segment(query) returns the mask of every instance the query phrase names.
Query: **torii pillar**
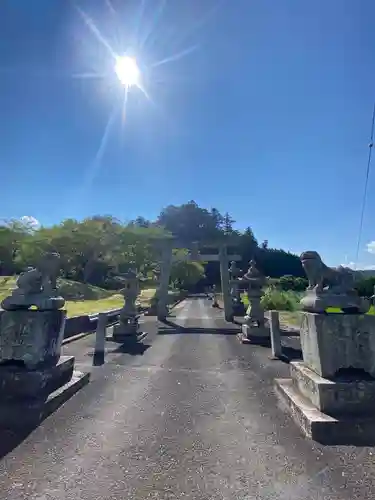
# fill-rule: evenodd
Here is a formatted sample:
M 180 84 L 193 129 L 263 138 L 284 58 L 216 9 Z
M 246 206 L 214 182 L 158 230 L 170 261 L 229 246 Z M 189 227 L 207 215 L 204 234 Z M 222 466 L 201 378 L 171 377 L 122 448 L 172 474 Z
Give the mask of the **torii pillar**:
M 157 315 L 158 319 L 162 321 L 165 320 L 169 313 L 168 308 L 168 290 L 171 270 L 172 262 L 172 251 L 173 245 L 172 241 L 168 240 L 163 243 L 161 254 L 160 275 L 159 286 L 157 292 Z
M 233 310 L 233 305 L 232 300 L 230 295 L 229 278 L 229 261 L 227 251 L 227 247 L 223 245 L 219 247 L 219 261 L 220 265 L 221 285 L 222 292 L 223 296 L 224 308 L 224 312 L 225 320 L 232 323 L 234 317 Z M 231 256 L 232 261 L 234 256 Z

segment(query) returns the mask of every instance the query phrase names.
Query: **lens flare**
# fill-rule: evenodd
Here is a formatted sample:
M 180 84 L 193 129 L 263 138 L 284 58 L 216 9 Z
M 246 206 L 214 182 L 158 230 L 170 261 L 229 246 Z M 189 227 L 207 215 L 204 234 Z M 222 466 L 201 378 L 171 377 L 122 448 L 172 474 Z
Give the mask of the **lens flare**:
M 136 59 L 128 56 L 116 57 L 115 72 L 121 84 L 128 88 L 135 86 L 139 86 L 140 82 L 140 71 Z

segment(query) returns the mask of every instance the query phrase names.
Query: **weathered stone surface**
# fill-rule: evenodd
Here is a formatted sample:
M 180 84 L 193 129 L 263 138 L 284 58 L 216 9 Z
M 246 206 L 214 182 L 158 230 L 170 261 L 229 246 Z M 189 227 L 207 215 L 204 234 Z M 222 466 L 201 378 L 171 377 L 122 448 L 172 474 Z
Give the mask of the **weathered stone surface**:
M 125 334 L 118 331 L 116 333 L 114 328 L 112 331 L 112 336 L 109 332 L 108 336 L 106 336 L 106 340 L 108 340 L 119 343 L 123 344 L 139 342 L 145 338 L 149 334 L 146 332 L 137 332 L 134 334 Z
M 53 392 L 66 383 L 72 378 L 74 367 L 74 356 L 65 356 L 60 358 L 57 365 L 37 370 L 28 370 L 24 367 L 8 365 L 0 365 L 0 405 L 8 404 L 9 399 L 18 399 L 22 398 L 30 400 L 42 400 L 47 398 L 49 394 Z
M 27 429 L 32 428 L 39 424 L 42 420 L 52 413 L 63 404 L 80 389 L 90 381 L 90 373 L 85 373 L 78 371 L 74 371 L 70 380 L 62 386 L 53 391 L 46 399 L 35 399 L 17 398 L 0 404 L 0 429 Z
M 133 320 L 135 321 L 129 321 L 128 323 L 122 322 L 113 326 L 113 339 L 132 336 L 132 337 L 136 337 L 138 333 L 138 329 L 139 327 L 137 318 Z
M 290 364 L 292 378 L 276 380 L 276 391 L 306 435 L 320 442 L 328 444 L 359 444 L 372 445 L 375 441 L 375 379 L 373 378 L 375 367 L 374 347 L 375 319 L 370 316 L 354 314 L 318 314 L 304 312 L 301 331 L 301 340 L 304 362 L 295 362 Z
M 338 308 L 345 312 L 361 314 L 368 312 L 370 305 L 370 301 L 359 296 L 354 293 L 352 294 L 336 294 L 324 290 L 318 293 L 314 290 L 306 291 L 306 293 L 300 302 L 303 310 L 308 312 L 323 313 L 329 308 Z
M 324 378 L 333 378 L 338 370 L 345 368 L 355 368 L 364 370 L 373 377 L 375 377 L 375 317 L 370 315 L 328 314 L 320 314 L 303 312 L 302 317 L 302 322 L 300 336 L 304 362 L 311 369 Z
M 37 310 L 17 310 L 13 311 L 4 311 L 0 317 L 0 363 L 15 361 L 22 361 L 28 369 L 36 369 L 43 366 L 49 366 L 56 365 L 60 357 L 62 343 L 64 332 L 64 327 L 66 316 L 66 311 L 60 310 L 41 311 Z
M 294 386 L 301 394 L 312 402 L 320 411 L 329 415 L 334 415 L 338 416 L 347 415 L 375 415 L 375 380 L 371 380 L 335 381 L 323 378 L 310 369 L 302 362 L 290 362 L 291 376 Z
M 275 379 L 275 389 L 282 405 L 287 410 L 306 436 L 322 444 L 331 445 L 347 445 L 370 446 L 375 445 L 375 417 L 351 416 L 336 418 L 319 411 L 313 404 L 298 391 L 293 383 L 292 379 Z

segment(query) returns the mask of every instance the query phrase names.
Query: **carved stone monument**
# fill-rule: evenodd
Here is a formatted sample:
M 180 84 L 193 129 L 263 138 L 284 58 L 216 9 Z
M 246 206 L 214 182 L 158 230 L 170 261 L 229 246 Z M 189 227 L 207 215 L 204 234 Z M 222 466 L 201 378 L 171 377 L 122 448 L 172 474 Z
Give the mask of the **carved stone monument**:
M 301 302 L 302 308 L 301 344 L 304 362 L 291 362 L 291 379 L 276 379 L 276 390 L 291 410 L 293 416 L 307 436 L 323 443 L 332 444 L 369 444 L 375 441 L 375 317 L 364 313 L 368 311 L 370 303 L 357 295 L 353 288 L 349 272 L 341 268 L 335 269 L 326 267 L 316 252 L 305 252 L 300 256 L 309 281 L 309 286 Z M 341 307 L 342 313 L 325 313 L 326 307 Z
M 137 342 L 145 337 L 147 334 L 139 331 L 139 315 L 136 308 L 135 302 L 140 292 L 140 281 L 136 273 L 132 269 L 124 275 L 125 281 L 125 287 L 120 291 L 124 298 L 124 305 L 120 312 L 119 319 L 119 324 L 115 325 L 113 328 L 112 340 L 119 343 L 132 342 Z
M 56 281 L 59 271 L 59 254 L 51 253 L 44 256 L 36 268 L 31 268 L 20 275 L 17 281 L 17 287 L 10 296 L 5 298 L 1 304 L 3 310 L 0 316 L 0 427 L 31 426 L 37 423 L 62 403 L 88 381 L 89 376 L 74 370 L 74 356 L 60 356 L 65 324 L 66 312 L 62 308 L 66 302 L 58 293 Z
M 240 335 L 240 340 L 244 343 L 269 343 L 270 339 L 270 331 L 268 323 L 264 315 L 264 309 L 261 303 L 261 298 L 263 294 L 263 288 L 268 280 L 264 277 L 256 267 L 255 261 L 252 260 L 248 270 L 241 280 L 243 285 L 247 290 L 247 294 L 249 301 L 249 306 L 244 318 L 245 322 L 242 326 L 242 332 Z

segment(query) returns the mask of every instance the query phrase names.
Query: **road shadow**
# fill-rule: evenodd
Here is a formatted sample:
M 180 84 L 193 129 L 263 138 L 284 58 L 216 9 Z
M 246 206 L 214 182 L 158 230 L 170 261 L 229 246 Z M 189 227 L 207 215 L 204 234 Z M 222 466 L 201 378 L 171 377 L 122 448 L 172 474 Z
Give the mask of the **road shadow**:
M 87 354 L 89 357 L 93 358 L 93 366 L 100 366 L 105 364 L 105 359 L 106 355 L 111 354 L 129 354 L 133 356 L 143 355 L 151 346 L 150 344 L 145 344 L 140 342 L 138 343 L 128 343 L 120 344 L 114 348 L 106 349 L 105 353 L 99 353 L 91 352 Z
M 290 346 L 282 346 L 282 355 L 280 358 L 280 360 L 288 364 L 292 361 L 302 361 L 303 359 L 302 351 L 301 349 L 297 349 Z
M 143 344 L 142 342 L 136 343 L 132 343 L 128 342 L 130 343 L 119 344 L 117 348 L 107 351 L 109 353 L 114 353 L 129 354 L 133 356 L 143 355 L 151 346 L 150 344 Z
M 231 328 L 217 328 L 187 327 L 179 325 L 167 319 L 160 322 L 160 325 L 158 329 L 158 335 L 163 335 L 186 334 L 198 334 L 221 335 L 237 335 L 240 330 Z

